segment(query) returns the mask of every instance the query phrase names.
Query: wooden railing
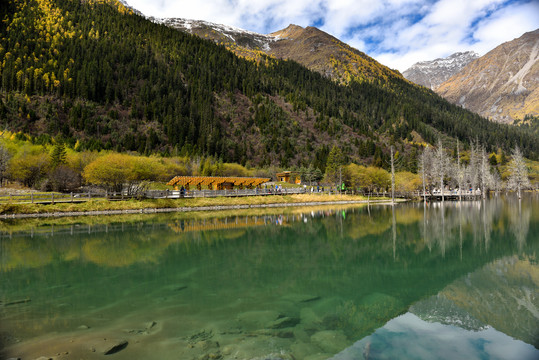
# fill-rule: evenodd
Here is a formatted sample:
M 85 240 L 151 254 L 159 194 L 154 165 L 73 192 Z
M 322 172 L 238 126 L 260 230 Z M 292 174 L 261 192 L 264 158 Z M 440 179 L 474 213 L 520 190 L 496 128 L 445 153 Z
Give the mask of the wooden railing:
M 103 198 L 103 194 L 102 196 L 90 193 L 37 193 L 31 192 L 24 194 L 20 194 L 0 195 L 0 204 L 5 203 L 52 203 L 81 202 L 91 200 L 92 198 L 99 197 Z
M 305 193 L 304 188 L 286 188 L 281 190 L 269 189 L 241 189 L 215 191 L 211 190 L 193 190 L 189 191 L 171 190 L 149 190 L 139 194 L 129 194 L 125 192 L 119 193 L 112 193 L 108 192 L 102 193 L 93 193 L 89 192 L 85 193 L 43 193 L 33 192 L 22 194 L 0 195 L 0 204 L 7 203 L 34 203 L 47 204 L 77 202 L 82 202 L 98 198 L 106 198 L 110 200 L 126 200 L 132 198 L 148 198 L 152 199 L 165 198 L 175 199 L 182 198 L 219 197 L 233 197 L 256 196 L 298 194 Z
M 314 188 L 312 192 L 310 187 L 298 187 L 294 188 L 285 188 L 278 190 L 273 188 L 259 189 L 209 190 L 191 190 L 187 191 L 175 190 L 148 190 L 138 194 L 128 194 L 127 192 L 117 193 L 106 192 L 96 193 L 89 192 L 83 193 L 43 193 L 33 192 L 22 194 L 4 195 L 0 195 L 0 204 L 11 203 L 36 203 L 45 204 L 82 202 L 98 198 L 112 200 L 125 200 L 133 198 L 162 199 L 197 198 L 228 197 L 263 196 L 279 195 L 302 194 L 325 195 L 351 195 L 355 193 L 349 190 L 343 191 L 336 191 L 335 188 L 324 188 L 324 190 Z M 376 197 L 391 197 L 391 193 L 385 192 L 376 192 L 371 193 L 359 193 L 369 198 Z M 421 197 L 420 193 L 396 193 L 395 196 L 399 198 Z

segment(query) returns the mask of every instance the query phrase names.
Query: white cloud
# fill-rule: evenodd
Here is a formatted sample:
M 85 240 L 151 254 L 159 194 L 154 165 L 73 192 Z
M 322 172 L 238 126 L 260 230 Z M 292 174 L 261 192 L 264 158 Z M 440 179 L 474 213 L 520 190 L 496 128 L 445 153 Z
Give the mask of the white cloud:
M 293 0 L 207 0 L 203 1 L 169 0 L 126 0 L 130 5 L 149 16 L 198 19 L 230 25 L 261 33 L 269 33 L 283 28 L 292 23 L 302 26 L 318 25 L 321 29 L 363 51 L 389 67 L 404 70 L 416 62 L 447 56 L 457 51 L 473 50 L 483 54 L 502 43 L 539 28 L 539 2 L 532 0 Z
M 523 33 L 535 30 L 539 27 L 539 2 L 531 2 L 510 8 L 504 8 L 489 17 L 484 19 L 479 22 L 477 29 L 474 33 L 474 38 L 478 43 L 478 47 L 479 51 L 486 52 L 503 42 L 508 41 L 520 37 Z

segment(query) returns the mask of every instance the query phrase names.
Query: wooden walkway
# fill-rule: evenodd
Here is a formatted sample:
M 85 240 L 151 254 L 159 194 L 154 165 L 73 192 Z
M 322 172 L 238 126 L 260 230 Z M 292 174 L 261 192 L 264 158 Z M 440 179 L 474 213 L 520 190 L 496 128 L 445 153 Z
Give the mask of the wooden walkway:
M 456 192 L 444 192 L 444 194 L 438 193 L 430 194 L 426 194 L 425 198 L 430 201 L 442 201 L 442 197 L 444 201 L 455 201 L 464 200 L 468 201 L 473 200 L 481 200 L 481 192 L 470 192 L 466 191 L 461 193 L 460 195 Z M 421 198 L 423 199 L 423 194 L 420 194 Z

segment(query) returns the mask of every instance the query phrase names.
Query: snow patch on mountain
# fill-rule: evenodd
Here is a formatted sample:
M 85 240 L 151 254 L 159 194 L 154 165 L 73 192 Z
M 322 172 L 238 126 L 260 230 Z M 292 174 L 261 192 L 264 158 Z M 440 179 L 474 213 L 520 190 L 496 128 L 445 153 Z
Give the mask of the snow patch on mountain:
M 434 90 L 442 83 L 458 72 L 475 59 L 480 58 L 478 53 L 471 51 L 465 52 L 457 52 L 445 58 L 440 58 L 430 61 L 425 61 L 419 62 L 403 72 L 403 76 L 409 80 L 416 83 L 430 88 Z
M 229 39 L 233 42 L 249 48 L 259 48 L 266 51 L 270 50 L 272 43 L 281 39 L 281 37 L 277 36 L 261 34 L 228 25 L 214 23 L 201 20 L 195 20 L 179 18 L 148 18 L 155 23 L 161 24 L 193 34 L 195 34 L 201 30 L 206 29 L 210 31 L 214 31 Z

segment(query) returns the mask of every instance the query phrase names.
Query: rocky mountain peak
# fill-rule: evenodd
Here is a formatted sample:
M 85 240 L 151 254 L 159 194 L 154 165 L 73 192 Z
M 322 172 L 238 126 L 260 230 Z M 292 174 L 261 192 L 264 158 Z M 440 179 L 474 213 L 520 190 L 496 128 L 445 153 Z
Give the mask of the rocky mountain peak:
M 303 27 L 294 24 L 290 24 L 289 26 L 281 30 L 279 30 L 268 35 L 275 37 L 276 38 L 295 38 L 305 30 Z
M 403 76 L 407 79 L 418 84 L 435 90 L 444 82 L 454 75 L 471 62 L 480 57 L 476 52 L 470 51 L 464 52 L 457 52 L 445 58 L 439 58 L 429 61 L 422 61 L 415 64 L 407 70 L 403 72 Z

